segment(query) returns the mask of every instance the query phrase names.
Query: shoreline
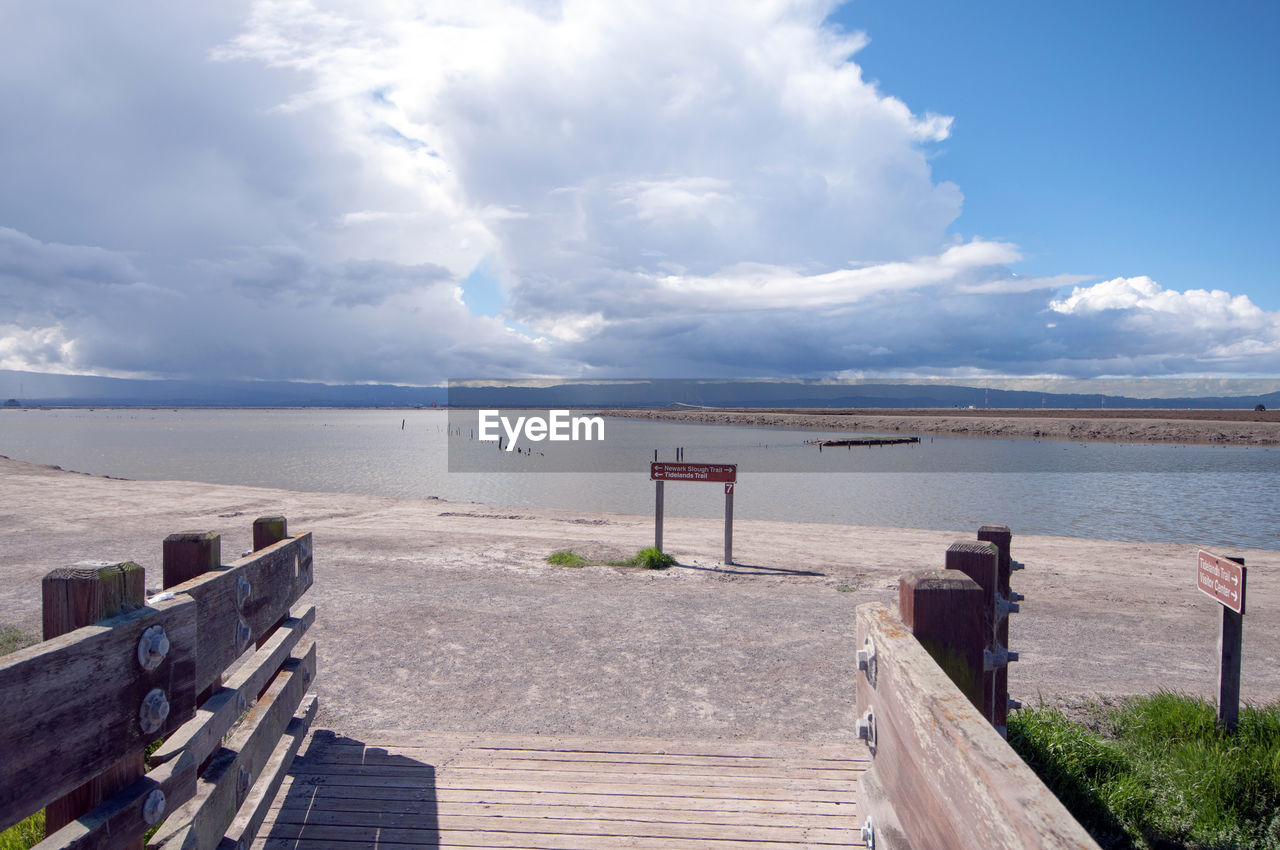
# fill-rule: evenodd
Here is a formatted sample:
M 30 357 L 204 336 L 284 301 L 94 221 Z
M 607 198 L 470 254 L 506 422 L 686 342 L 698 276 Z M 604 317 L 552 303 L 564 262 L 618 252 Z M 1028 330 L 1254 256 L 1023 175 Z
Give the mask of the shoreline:
M 135 560 L 147 569 L 148 587 L 158 584 L 162 542 L 169 533 L 192 529 L 219 531 L 224 561 L 250 548 L 250 525 L 257 515 L 285 515 L 291 531 L 315 534 L 316 584 L 307 599 L 316 606 L 322 726 L 353 734 L 382 729 L 780 740 L 854 740 L 852 660 L 857 649 L 853 611 L 860 602 L 896 600 L 898 576 L 910 570 L 938 568 L 950 542 L 973 539 L 976 529 L 941 531 L 745 520 L 735 528 L 736 565 L 721 565 L 723 524 L 719 519 L 667 518 L 665 538 L 680 566 L 658 572 L 616 567 L 563 568 L 545 563 L 547 555 L 566 548 L 595 561 L 626 557 L 652 542 L 652 517 L 168 481 L 128 481 L 67 472 L 18 461 L 0 460 L 0 621 L 39 633 L 41 575 L 54 568 L 86 560 Z M 1014 580 L 1026 600 L 1012 624 L 1011 647 L 1022 655 L 1011 671 L 1011 694 L 1028 704 L 1047 699 L 1142 693 L 1168 688 L 1210 696 L 1216 685 L 1217 606 L 1194 587 L 1195 546 L 1020 535 L 1014 527 L 1013 556 L 1028 565 Z M 1280 550 L 1230 550 L 1219 554 L 1244 554 L 1251 570 L 1242 695 L 1253 702 L 1280 699 Z
M 915 410 L 891 413 L 880 410 L 694 410 L 604 409 L 598 415 L 620 418 L 777 428 L 917 434 L 998 438 L 1139 443 L 1197 444 L 1243 446 L 1280 446 L 1280 411 L 1163 411 L 1123 410 L 1112 411 L 998 410 Z

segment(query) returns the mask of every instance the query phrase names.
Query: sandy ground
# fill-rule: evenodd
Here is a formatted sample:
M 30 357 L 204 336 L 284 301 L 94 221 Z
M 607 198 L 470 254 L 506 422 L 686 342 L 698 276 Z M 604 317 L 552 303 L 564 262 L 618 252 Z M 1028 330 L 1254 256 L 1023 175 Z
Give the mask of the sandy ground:
M 910 569 L 939 567 L 948 543 L 973 537 L 976 528 L 945 532 L 773 522 L 739 522 L 734 552 L 742 566 L 723 567 L 721 521 L 667 518 L 666 542 L 681 566 L 658 572 L 606 567 L 567 569 L 545 564 L 547 554 L 566 547 L 593 559 L 625 557 L 652 541 L 652 518 L 176 482 L 134 482 L 83 475 L 0 459 L 0 621 L 31 631 L 40 629 L 40 577 L 50 569 L 84 560 L 135 560 L 146 566 L 149 586 L 158 583 L 162 538 L 175 530 L 216 530 L 222 534 L 224 561 L 248 549 L 253 517 L 286 514 L 292 531 L 315 533 L 316 584 L 308 597 L 318 608 L 320 725 L 353 736 L 394 729 L 700 739 L 852 740 L 856 604 L 895 597 L 897 577 Z M 1013 582 L 1028 599 L 1012 622 L 1011 646 L 1023 654 L 1011 672 L 1011 692 L 1021 698 L 1146 692 L 1168 687 L 1210 695 L 1215 685 L 1219 607 L 1194 588 L 1195 546 L 1017 536 L 1013 556 L 1028 565 Z M 1280 551 L 1242 551 L 1250 566 L 1243 692 L 1251 701 L 1280 699 Z
M 1280 445 L 1280 411 L 1204 410 L 1175 411 L 1143 410 L 1080 411 L 998 410 L 912 410 L 891 414 L 867 410 L 845 411 L 817 410 L 805 412 L 700 410 L 608 410 L 610 416 L 690 422 L 864 432 L 1129 442 L 1232 445 Z

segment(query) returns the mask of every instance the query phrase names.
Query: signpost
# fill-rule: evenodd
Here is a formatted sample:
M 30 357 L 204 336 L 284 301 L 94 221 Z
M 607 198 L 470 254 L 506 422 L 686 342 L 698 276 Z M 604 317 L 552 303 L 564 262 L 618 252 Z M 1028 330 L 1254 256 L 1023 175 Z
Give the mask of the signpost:
M 725 487 L 725 548 L 724 561 L 726 565 L 732 564 L 732 535 L 733 495 L 737 469 L 736 464 L 708 464 L 677 462 L 673 463 L 662 463 L 654 461 L 651 465 L 651 480 L 655 481 L 655 548 L 662 551 L 664 499 L 664 485 L 666 481 L 723 482 Z
M 1200 549 L 1197 561 L 1197 587 L 1222 605 L 1222 615 L 1219 644 L 1220 657 L 1219 678 L 1219 723 L 1230 732 L 1237 727 L 1239 707 L 1243 617 L 1245 610 L 1246 586 L 1246 569 L 1242 558 L 1223 558 Z

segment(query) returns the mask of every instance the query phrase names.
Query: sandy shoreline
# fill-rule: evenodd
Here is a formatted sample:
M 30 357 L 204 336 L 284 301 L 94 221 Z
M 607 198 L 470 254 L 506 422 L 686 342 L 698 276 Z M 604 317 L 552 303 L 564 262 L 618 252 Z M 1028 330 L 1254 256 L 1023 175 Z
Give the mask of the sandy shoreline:
M 317 581 L 308 599 L 317 606 L 322 726 L 351 734 L 383 729 L 817 741 L 853 739 L 854 606 L 895 597 L 897 577 L 905 571 L 939 566 L 948 543 L 973 537 L 974 529 L 932 531 L 760 521 L 739 523 L 734 536 L 738 567 L 720 565 L 721 521 L 668 518 L 665 538 L 682 565 L 659 573 L 604 567 L 565 569 L 545 564 L 547 554 L 565 548 L 593 558 L 626 557 L 653 539 L 650 517 L 175 482 L 123 481 L 0 459 L 0 621 L 34 632 L 40 628 L 40 577 L 52 568 L 86 560 L 137 560 L 157 584 L 163 536 L 175 531 L 205 529 L 222 533 L 224 561 L 249 548 L 253 517 L 284 513 L 292 530 L 315 533 Z M 1013 555 L 1028 565 L 1014 583 L 1028 599 L 1012 623 L 1012 647 L 1023 654 L 1010 675 L 1015 697 L 1135 693 L 1167 688 L 1210 694 L 1216 681 L 1217 606 L 1194 588 L 1195 546 L 1017 535 Z M 1254 701 L 1280 698 L 1280 551 L 1245 550 L 1250 569 L 1249 608 L 1245 623 L 1244 696 Z
M 1120 442 L 1280 446 L 1280 411 L 1158 411 L 1154 410 L 1086 411 L 917 410 L 894 413 L 872 410 L 843 411 L 609 410 L 601 412 L 609 416 L 666 421 L 902 434 L 939 434 L 963 436 Z

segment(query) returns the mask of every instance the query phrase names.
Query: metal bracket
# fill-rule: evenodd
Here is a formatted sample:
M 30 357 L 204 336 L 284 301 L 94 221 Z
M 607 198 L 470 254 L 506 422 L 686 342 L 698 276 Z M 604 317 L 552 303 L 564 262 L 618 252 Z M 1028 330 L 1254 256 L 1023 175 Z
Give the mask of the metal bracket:
M 856 722 L 856 730 L 858 738 L 866 741 L 868 748 L 874 757 L 877 745 L 877 732 L 874 714 L 872 711 L 868 710 L 866 714 Z
M 869 635 L 864 641 L 864 648 L 857 650 L 856 656 L 857 662 L 857 669 L 865 673 L 868 683 L 875 686 L 877 668 L 876 663 L 876 652 L 874 643 Z
M 1017 613 L 1021 610 L 1018 603 L 1008 598 L 1001 596 L 997 596 L 996 601 L 996 622 L 1007 618 L 1010 613 Z
M 984 650 L 984 671 L 993 671 L 1006 666 L 1010 663 L 1018 660 L 1019 656 L 1016 651 L 1010 651 L 997 643 L 993 650 Z
M 872 818 L 868 815 L 861 829 L 861 838 L 868 850 L 874 850 L 875 846 L 875 832 Z

